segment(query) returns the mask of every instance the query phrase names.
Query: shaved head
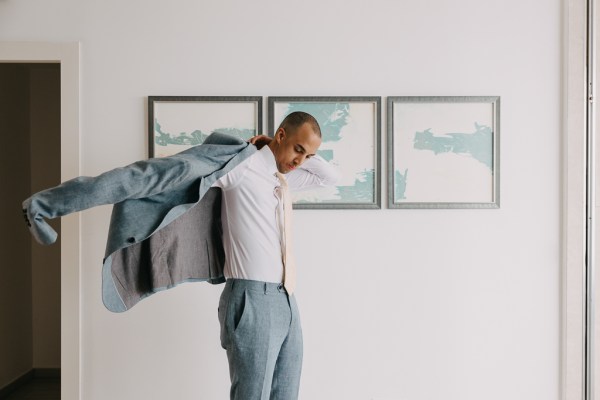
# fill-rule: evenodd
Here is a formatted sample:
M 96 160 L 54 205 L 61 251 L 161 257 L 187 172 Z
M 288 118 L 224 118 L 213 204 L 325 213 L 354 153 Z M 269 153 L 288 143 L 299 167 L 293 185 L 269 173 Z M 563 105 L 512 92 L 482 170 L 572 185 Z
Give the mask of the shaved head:
M 294 112 L 286 116 L 279 126 L 278 130 L 282 128 L 291 135 L 299 129 L 302 126 L 307 123 L 311 127 L 313 132 L 319 137 L 321 137 L 321 132 L 320 127 L 316 119 L 311 115 L 305 112 L 299 111 Z

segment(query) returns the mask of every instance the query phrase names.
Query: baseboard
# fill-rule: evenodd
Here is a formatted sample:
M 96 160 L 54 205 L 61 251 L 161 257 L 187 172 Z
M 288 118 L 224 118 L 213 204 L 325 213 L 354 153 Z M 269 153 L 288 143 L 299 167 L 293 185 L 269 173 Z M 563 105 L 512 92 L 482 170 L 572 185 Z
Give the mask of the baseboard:
M 6 398 L 9 394 L 17 389 L 22 386 L 26 384 L 35 378 L 60 378 L 61 374 L 60 372 L 60 368 L 34 368 L 16 379 L 4 387 L 0 389 L 0 399 Z
M 12 392 L 18 388 L 32 380 L 34 375 L 34 370 L 32 369 L 18 378 L 13 381 L 6 386 L 0 389 L 0 400 L 8 396 Z

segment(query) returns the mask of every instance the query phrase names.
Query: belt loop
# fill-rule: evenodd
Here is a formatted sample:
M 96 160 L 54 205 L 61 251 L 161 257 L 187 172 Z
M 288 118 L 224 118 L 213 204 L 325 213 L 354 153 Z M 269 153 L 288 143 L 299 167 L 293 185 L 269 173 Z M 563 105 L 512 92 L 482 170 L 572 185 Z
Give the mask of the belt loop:
M 267 295 L 268 293 L 268 285 L 265 281 L 264 286 L 264 294 Z

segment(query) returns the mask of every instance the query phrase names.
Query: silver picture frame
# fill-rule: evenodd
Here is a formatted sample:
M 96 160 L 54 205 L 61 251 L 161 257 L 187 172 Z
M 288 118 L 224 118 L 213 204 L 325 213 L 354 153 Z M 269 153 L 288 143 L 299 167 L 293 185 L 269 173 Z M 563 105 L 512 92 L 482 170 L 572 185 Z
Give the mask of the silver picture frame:
M 298 97 L 268 97 L 268 134 L 272 136 L 285 116 L 294 111 L 304 111 L 314 116 L 320 124 L 322 135 L 322 143 L 317 154 L 334 165 L 340 172 L 340 180 L 335 187 L 325 188 L 294 193 L 293 209 L 381 209 L 380 173 L 381 153 L 381 97 L 353 96 L 340 96 L 336 97 L 320 96 Z
M 483 208 L 488 209 L 500 207 L 500 96 L 393 96 L 387 98 L 387 146 L 388 208 L 394 209 L 409 208 Z
M 253 136 L 262 133 L 263 127 L 263 121 L 262 96 L 148 96 L 148 135 L 149 157 L 162 157 L 174 154 L 200 144 L 211 133 L 215 131 L 231 134 L 247 141 Z

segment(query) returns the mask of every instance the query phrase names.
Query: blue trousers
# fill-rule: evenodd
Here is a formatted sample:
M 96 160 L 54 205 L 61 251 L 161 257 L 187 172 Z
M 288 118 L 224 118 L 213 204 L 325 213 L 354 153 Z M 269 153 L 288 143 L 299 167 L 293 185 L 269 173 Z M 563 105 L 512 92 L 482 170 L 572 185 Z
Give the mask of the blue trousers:
M 218 312 L 221 329 L 221 344 L 227 353 L 231 381 L 230 400 L 296 400 L 298 396 L 302 363 L 303 347 L 300 319 L 295 297 L 289 296 L 281 284 L 238 279 L 228 279 L 220 299 Z

